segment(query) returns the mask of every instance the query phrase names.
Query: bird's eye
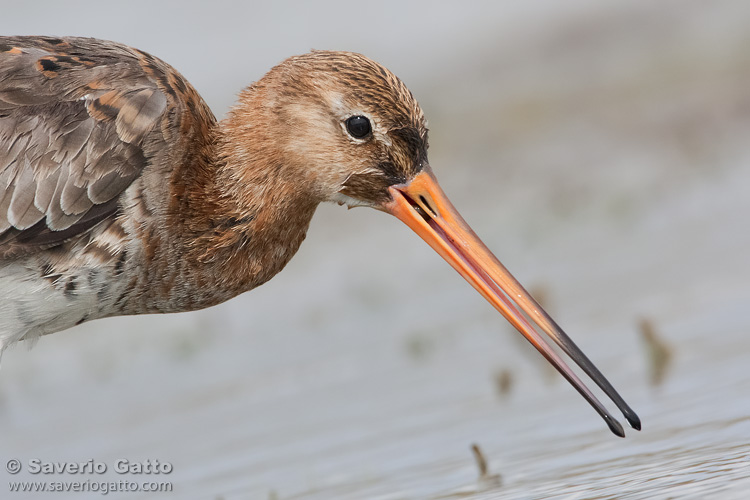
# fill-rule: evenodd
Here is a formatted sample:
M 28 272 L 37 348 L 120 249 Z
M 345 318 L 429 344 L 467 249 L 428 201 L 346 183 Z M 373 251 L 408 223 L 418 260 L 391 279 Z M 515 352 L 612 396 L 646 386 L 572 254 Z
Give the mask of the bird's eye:
M 370 120 L 364 116 L 359 115 L 350 117 L 346 121 L 347 132 L 353 137 L 358 139 L 362 139 L 368 136 L 372 130 Z

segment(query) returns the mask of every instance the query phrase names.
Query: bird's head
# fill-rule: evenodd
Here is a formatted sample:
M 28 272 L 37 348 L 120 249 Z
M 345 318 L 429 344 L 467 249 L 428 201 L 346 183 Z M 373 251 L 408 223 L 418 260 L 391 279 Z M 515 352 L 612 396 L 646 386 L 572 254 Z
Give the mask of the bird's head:
M 360 54 L 330 51 L 314 51 L 306 54 L 289 58 L 269 71 L 261 80 L 242 93 L 239 106 L 232 111 L 248 132 L 248 150 L 252 152 L 262 151 L 263 158 L 273 158 L 287 177 L 302 181 L 309 195 L 320 201 L 330 201 L 351 206 L 380 207 L 392 197 L 388 187 L 408 182 L 427 166 L 427 129 L 423 112 L 407 87 L 386 68 Z M 257 130 L 258 124 L 263 124 L 264 130 Z
M 316 202 L 329 201 L 350 206 L 368 206 L 395 215 L 429 244 L 551 362 L 601 415 L 615 434 L 625 435 L 620 425 L 541 336 L 542 331 L 577 363 L 617 405 L 634 428 L 640 428 L 640 421 L 605 378 L 479 239 L 455 209 L 439 186 L 427 160 L 427 128 L 423 113 L 413 95 L 397 77 L 381 65 L 359 54 L 344 52 L 315 51 L 283 61 L 240 95 L 240 103 L 230 114 L 229 121 L 235 131 L 246 138 L 234 153 L 250 165 L 266 164 L 263 169 L 247 169 L 245 176 L 277 177 L 295 181 L 286 183 L 299 196 L 311 198 Z M 251 182 L 239 182 L 238 186 L 248 186 Z M 265 187 L 269 182 L 254 182 Z

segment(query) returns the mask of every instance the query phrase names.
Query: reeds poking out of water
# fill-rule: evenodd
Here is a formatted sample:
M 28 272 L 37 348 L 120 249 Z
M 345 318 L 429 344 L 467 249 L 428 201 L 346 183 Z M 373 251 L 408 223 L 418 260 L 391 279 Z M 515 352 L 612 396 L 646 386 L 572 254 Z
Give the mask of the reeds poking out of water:
M 478 483 L 486 488 L 502 486 L 502 480 L 500 474 L 490 474 L 488 468 L 487 462 L 483 453 L 478 444 L 474 443 L 470 446 L 479 471 Z
M 510 369 L 502 369 L 495 372 L 494 383 L 497 395 L 501 397 L 507 397 L 511 392 L 513 388 L 514 382 L 514 378 L 513 374 Z
M 646 318 L 642 318 L 639 322 L 639 326 L 640 334 L 644 344 L 646 356 L 649 368 L 649 378 L 650 382 L 654 387 L 662 384 L 666 377 L 667 372 L 673 357 L 673 352 L 670 346 L 664 340 L 660 338 L 652 321 Z

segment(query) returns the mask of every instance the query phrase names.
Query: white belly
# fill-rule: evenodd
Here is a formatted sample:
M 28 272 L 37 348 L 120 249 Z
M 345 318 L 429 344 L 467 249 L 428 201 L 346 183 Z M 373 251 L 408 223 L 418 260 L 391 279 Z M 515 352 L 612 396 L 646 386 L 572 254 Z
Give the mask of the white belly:
M 105 278 L 108 273 L 85 269 L 80 269 L 73 275 L 43 275 L 41 268 L 33 263 L 34 259 L 0 262 L 0 354 L 10 345 L 20 340 L 33 341 L 45 334 L 69 328 L 84 321 L 108 315 L 107 306 L 111 303 L 113 283 Z

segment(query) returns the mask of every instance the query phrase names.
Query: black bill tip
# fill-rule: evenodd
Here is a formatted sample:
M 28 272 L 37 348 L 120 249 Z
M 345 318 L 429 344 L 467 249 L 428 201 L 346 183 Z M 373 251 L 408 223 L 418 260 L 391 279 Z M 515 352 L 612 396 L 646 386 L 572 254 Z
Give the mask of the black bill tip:
M 630 412 L 624 413 L 624 415 L 630 426 L 634 429 L 640 431 L 641 429 L 641 421 L 639 417 L 631 410 Z
M 607 415 L 603 417 L 608 426 L 611 431 L 616 435 L 623 438 L 625 437 L 625 433 L 623 428 L 619 422 L 613 418 Z

